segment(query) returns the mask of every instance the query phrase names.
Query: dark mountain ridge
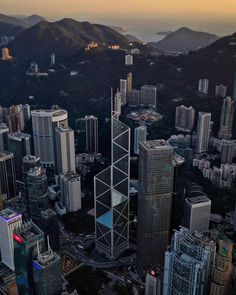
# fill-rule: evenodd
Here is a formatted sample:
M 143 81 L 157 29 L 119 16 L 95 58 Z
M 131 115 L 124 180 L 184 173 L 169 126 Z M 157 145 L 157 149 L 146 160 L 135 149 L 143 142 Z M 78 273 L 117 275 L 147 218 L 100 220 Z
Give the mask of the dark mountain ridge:
M 20 58 L 26 58 L 25 54 L 27 51 L 28 56 L 33 57 L 37 56 L 38 57 L 54 52 L 59 55 L 66 56 L 74 54 L 79 50 L 85 47 L 89 43 L 94 41 L 94 42 L 110 44 L 116 44 L 121 46 L 127 48 L 129 41 L 122 35 L 113 30 L 109 27 L 97 24 L 92 24 L 88 22 L 79 22 L 72 19 L 63 19 L 56 22 L 50 22 L 44 21 L 26 30 L 12 42 L 10 48 L 13 55 Z
M 28 17 L 20 17 L 10 16 L 2 14 L 0 14 L 0 22 L 1 22 L 17 26 L 26 27 L 30 27 L 35 25 L 42 21 L 46 21 L 45 20 L 43 17 L 36 15 L 32 15 Z
M 153 47 L 168 53 L 173 52 L 177 52 L 184 53 L 190 51 L 195 51 L 199 49 L 199 48 L 206 47 L 216 41 L 219 37 L 213 34 L 207 33 L 205 32 L 195 31 L 185 27 L 182 27 L 174 32 L 170 33 L 165 38 L 160 41 L 156 42 L 150 42 L 149 44 Z

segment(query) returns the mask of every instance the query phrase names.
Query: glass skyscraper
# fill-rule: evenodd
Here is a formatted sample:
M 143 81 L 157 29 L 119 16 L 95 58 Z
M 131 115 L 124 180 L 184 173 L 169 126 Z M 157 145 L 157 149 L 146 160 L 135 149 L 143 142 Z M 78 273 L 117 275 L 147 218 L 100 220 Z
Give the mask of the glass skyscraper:
M 95 190 L 95 208 L 96 226 L 95 230 L 96 238 L 96 249 L 111 259 L 115 259 L 122 252 L 129 247 L 129 185 L 130 163 L 130 128 L 120 121 L 119 121 L 117 113 L 113 112 L 111 120 L 111 132 L 112 146 L 111 165 L 96 176 L 94 180 Z

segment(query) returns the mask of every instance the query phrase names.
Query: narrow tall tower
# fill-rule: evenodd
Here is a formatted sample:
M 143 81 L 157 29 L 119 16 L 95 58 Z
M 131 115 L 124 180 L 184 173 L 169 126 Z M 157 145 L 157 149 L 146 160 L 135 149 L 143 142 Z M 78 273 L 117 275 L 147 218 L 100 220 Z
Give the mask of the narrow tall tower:
M 218 135 L 219 138 L 222 139 L 230 140 L 232 136 L 232 129 L 234 113 L 234 103 L 231 97 L 226 97 L 224 100 L 221 113 L 220 129 Z
M 96 248 L 99 252 L 104 253 L 109 259 L 114 259 L 120 255 L 123 251 L 129 247 L 129 192 L 130 158 L 130 128 L 120 121 L 119 121 L 117 113 L 113 112 L 113 98 L 112 101 L 111 134 L 112 143 L 111 160 L 111 165 L 100 173 L 94 178 L 95 194 L 95 230 Z

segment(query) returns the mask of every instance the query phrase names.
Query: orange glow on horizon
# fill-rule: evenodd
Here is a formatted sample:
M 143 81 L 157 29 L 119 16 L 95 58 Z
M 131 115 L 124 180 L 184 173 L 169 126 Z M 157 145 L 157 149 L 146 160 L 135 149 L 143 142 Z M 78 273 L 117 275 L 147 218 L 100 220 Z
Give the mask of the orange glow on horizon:
M 80 13 L 129 13 L 133 12 L 146 13 L 180 14 L 208 14 L 215 15 L 213 14 L 226 15 L 236 15 L 236 0 L 155 0 L 99 0 L 50 0 L 52 1 L 44 0 L 39 0 L 35 1 L 29 0 L 1 0 L 0 7 L 1 13 L 16 14 L 29 14 L 36 13 L 49 16 L 52 15 L 66 15 Z

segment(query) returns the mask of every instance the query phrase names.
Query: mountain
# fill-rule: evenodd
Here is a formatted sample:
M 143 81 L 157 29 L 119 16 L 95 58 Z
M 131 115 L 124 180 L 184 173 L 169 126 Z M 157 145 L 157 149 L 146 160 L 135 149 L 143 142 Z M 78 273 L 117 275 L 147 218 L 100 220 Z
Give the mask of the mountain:
M 125 34 L 125 37 L 131 42 L 144 43 L 140 40 L 135 36 L 131 34 Z
M 116 31 L 121 34 L 123 34 L 127 32 L 127 31 L 124 27 L 116 26 L 110 26 L 110 28 Z
M 25 27 L 27 28 L 35 25 L 46 20 L 42 17 L 37 15 L 32 15 L 28 17 L 20 17 L 10 16 L 2 14 L 0 14 L 0 22 L 9 24 L 17 26 Z
M 25 30 L 25 28 L 21 26 L 19 26 L 13 25 L 8 23 L 0 22 L 0 36 L 14 36 L 14 37 L 16 36 Z
M 168 34 L 165 38 L 158 42 L 153 42 L 147 43 L 157 49 L 158 49 L 167 53 L 174 52 L 178 52 L 183 53 L 187 51 L 195 51 L 202 47 L 206 47 L 214 42 L 218 39 L 218 36 L 208 33 L 191 30 L 191 29 L 183 27 L 174 32 Z
M 43 57 L 53 52 L 62 56 L 66 56 L 74 54 L 79 50 L 87 46 L 87 44 L 93 41 L 100 43 L 117 44 L 128 49 L 129 41 L 122 35 L 113 30 L 109 27 L 102 25 L 85 22 L 79 22 L 72 19 L 64 19 L 56 22 L 50 22 L 44 21 L 26 30 L 12 42 L 10 48 L 13 56 L 23 58 Z

